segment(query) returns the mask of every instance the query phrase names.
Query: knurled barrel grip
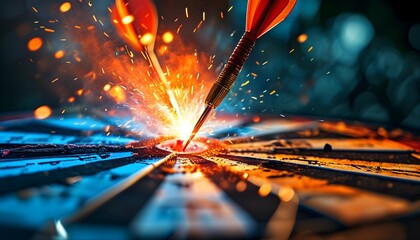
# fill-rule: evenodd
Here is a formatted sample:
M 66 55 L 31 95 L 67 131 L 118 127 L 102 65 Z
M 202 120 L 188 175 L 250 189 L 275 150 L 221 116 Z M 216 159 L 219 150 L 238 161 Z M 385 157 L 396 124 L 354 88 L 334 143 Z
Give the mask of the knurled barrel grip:
M 214 109 L 214 108 L 218 107 L 228 93 L 232 86 L 237 76 L 241 70 L 253 47 L 256 42 L 251 40 L 247 37 L 247 31 L 242 37 L 234 50 L 227 63 L 218 77 L 216 81 L 213 85 L 207 96 L 205 103 Z

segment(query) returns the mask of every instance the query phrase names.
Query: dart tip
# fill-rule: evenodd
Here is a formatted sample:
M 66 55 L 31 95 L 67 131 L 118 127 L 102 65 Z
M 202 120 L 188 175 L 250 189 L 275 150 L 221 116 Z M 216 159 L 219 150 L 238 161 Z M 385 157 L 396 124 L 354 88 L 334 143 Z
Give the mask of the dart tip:
M 201 127 L 204 123 L 210 112 L 212 108 L 210 106 L 206 106 L 206 107 L 204 111 L 197 122 L 190 136 L 183 149 L 184 152 L 192 140 L 198 132 Z
M 192 135 L 193 135 L 192 133 L 185 145 L 182 150 L 182 151 L 186 152 L 185 151 L 187 147 L 191 141 L 192 139 Z

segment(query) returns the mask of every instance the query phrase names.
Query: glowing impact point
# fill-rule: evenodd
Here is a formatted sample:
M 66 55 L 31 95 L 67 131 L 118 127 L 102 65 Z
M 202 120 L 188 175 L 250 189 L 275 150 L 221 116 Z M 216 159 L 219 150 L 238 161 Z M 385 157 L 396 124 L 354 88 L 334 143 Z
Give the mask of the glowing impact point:
M 156 147 L 162 150 L 173 152 L 189 154 L 192 153 L 201 153 L 207 150 L 208 149 L 208 145 L 202 142 L 196 141 L 192 144 L 188 146 L 184 151 L 183 149 L 184 145 L 184 141 L 179 139 L 171 139 L 173 140 L 168 140 L 160 144 L 156 145 Z

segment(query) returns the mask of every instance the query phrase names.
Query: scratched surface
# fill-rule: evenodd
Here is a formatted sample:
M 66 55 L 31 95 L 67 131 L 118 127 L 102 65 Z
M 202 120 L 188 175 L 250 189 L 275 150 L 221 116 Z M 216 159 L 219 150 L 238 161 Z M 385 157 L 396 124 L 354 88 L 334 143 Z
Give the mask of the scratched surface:
M 396 239 L 415 239 L 418 234 L 420 188 L 419 139 L 416 134 L 397 129 L 392 129 L 340 121 L 320 121 L 301 118 L 263 118 L 257 122 L 230 118 L 224 120 L 226 128 L 217 129 L 205 137 L 216 139 L 224 146 L 223 150 L 197 154 L 182 154 L 174 155 L 143 143 L 154 136 L 146 132 L 136 134 L 121 125 L 121 120 L 71 116 L 65 118 L 53 117 L 43 121 L 29 118 L 0 122 L 0 239 L 70 238 L 77 239 L 93 237 L 101 239 L 191 239 L 200 238 L 249 239 L 262 238 L 285 239 L 305 239 L 313 237 L 372 238 L 381 239 L 391 235 Z

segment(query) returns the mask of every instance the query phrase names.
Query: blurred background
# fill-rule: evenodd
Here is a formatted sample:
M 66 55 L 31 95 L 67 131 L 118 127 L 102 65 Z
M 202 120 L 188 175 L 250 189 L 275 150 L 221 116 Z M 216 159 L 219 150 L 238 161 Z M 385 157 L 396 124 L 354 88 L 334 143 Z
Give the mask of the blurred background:
M 340 0 L 298 0 L 295 8 L 287 19 L 260 38 L 228 97 L 217 110 L 240 115 L 267 115 L 285 116 L 289 114 L 313 116 L 320 119 L 331 118 L 363 121 L 420 131 L 420 15 L 416 10 L 415 1 L 379 0 L 352 1 Z M 48 41 L 53 38 L 55 42 L 65 42 L 61 36 L 65 30 L 51 29 L 47 26 L 60 23 L 59 12 L 50 9 L 57 9 L 66 1 L 9 0 L 0 2 L 1 34 L 1 45 L 0 116 L 34 110 L 43 104 L 55 109 L 69 103 L 68 96 L 51 83 L 60 76 L 61 66 L 52 58 L 44 57 L 56 50 Z M 181 1 L 155 0 L 161 20 L 159 32 L 170 29 L 174 31 L 182 24 L 179 34 L 183 41 L 214 57 L 215 72 L 218 73 L 243 33 L 246 10 L 245 0 L 223 1 L 185 0 Z M 81 1 L 93 7 L 97 18 L 108 19 L 108 8 L 113 1 Z M 27 44 L 35 37 L 40 37 L 44 43 L 35 51 Z M 78 89 L 72 85 L 73 78 L 61 89 Z M 206 18 L 199 31 L 194 31 L 199 20 Z M 103 21 L 104 28 L 113 28 L 112 24 Z M 75 6 L 79 1 L 69 1 Z M 86 17 L 92 21 L 91 14 Z M 186 7 L 189 14 L 186 18 Z

